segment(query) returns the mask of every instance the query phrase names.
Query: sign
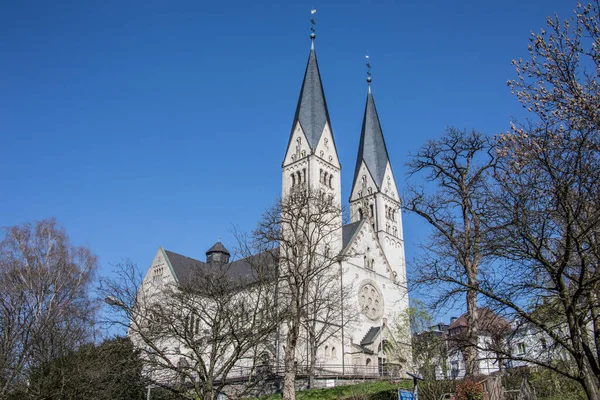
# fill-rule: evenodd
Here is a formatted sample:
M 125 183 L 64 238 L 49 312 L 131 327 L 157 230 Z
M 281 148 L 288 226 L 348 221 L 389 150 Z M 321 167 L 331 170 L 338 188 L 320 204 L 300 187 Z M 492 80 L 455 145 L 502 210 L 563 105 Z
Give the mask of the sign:
M 405 389 L 399 389 L 398 392 L 398 400 L 414 400 L 413 392 Z

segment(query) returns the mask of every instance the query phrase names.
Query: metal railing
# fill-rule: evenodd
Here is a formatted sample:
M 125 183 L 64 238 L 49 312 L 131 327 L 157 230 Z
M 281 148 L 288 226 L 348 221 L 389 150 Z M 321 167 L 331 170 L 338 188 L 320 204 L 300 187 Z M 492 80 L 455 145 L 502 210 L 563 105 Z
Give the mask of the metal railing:
M 304 378 L 312 375 L 317 378 L 324 379 L 340 378 L 341 379 L 394 379 L 402 377 L 401 372 L 399 367 L 392 365 L 365 365 L 365 366 L 334 364 L 319 364 L 315 365 L 313 373 L 309 364 L 295 364 L 296 378 Z M 246 366 L 237 366 L 231 369 L 227 375 L 226 380 L 236 380 L 253 379 L 283 376 L 285 372 L 284 366 L 280 364 L 278 366 L 265 364 L 252 367 Z

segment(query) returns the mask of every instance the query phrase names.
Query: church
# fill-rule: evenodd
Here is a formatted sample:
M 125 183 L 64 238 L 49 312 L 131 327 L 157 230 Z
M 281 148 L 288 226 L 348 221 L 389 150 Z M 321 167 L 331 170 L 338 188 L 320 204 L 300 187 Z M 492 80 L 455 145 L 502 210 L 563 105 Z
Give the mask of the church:
M 349 204 L 350 222 L 343 226 L 332 251 L 351 255 L 342 261 L 341 278 L 345 283 L 352 283 L 352 293 L 349 300 L 359 313 L 352 328 L 334 337 L 318 351 L 318 366 L 345 373 L 381 374 L 387 356 L 383 351 L 384 343 L 406 338 L 395 338 L 394 322 L 408 308 L 408 299 L 400 198 L 374 99 L 369 75 L 367 82 L 366 100 Z M 315 48 L 315 35 L 313 31 L 310 51 L 288 142 L 282 164 L 282 198 L 288 195 L 299 185 L 321 191 L 339 208 L 341 222 L 341 167 L 329 115 Z M 218 242 L 206 251 L 206 261 L 200 261 L 159 247 L 143 282 L 176 282 L 192 268 L 207 268 L 213 262 L 229 262 L 230 253 L 222 243 Z M 273 361 L 279 366 L 282 362 L 279 348 Z M 231 263 L 233 269 L 244 264 L 242 260 Z

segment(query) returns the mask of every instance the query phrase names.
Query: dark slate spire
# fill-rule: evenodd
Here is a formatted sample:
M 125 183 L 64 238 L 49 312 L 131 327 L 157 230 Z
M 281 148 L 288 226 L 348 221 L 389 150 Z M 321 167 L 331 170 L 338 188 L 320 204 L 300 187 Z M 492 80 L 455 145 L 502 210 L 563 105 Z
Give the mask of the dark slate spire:
M 383 183 L 386 166 L 389 161 L 387 150 L 371 89 L 371 78 L 370 75 L 367 79 L 369 85 L 359 147 L 356 166 L 355 170 L 354 185 L 356 184 L 358 178 L 361 162 L 364 161 L 378 188 L 380 189 Z
M 230 254 L 228 250 L 222 244 L 220 240 L 212 246 L 206 253 L 207 259 L 207 263 L 216 262 L 227 263 L 229 260 Z
M 320 76 L 314 44 L 315 34 L 311 33 L 311 48 L 302 86 L 290 136 L 291 140 L 296 123 L 299 121 L 311 149 L 315 149 L 318 143 L 326 123 L 330 125 L 328 111 Z

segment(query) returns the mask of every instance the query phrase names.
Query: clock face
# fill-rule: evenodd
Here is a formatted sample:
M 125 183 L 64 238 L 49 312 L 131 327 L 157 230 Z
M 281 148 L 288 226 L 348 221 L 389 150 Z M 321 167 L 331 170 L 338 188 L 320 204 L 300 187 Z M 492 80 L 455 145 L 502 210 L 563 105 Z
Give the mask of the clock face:
M 361 288 L 358 295 L 358 302 L 362 313 L 370 319 L 375 320 L 381 317 L 383 313 L 383 300 L 380 292 L 374 285 L 370 283 L 365 283 Z

